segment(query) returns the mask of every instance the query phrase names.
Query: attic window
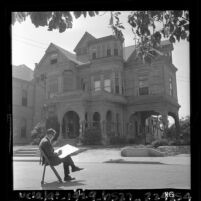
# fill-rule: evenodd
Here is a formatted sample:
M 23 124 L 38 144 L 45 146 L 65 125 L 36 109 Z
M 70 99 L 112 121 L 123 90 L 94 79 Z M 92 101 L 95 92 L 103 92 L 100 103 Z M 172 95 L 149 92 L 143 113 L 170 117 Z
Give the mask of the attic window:
M 50 63 L 51 65 L 57 63 L 58 61 L 58 55 L 59 54 L 55 53 L 51 55 Z

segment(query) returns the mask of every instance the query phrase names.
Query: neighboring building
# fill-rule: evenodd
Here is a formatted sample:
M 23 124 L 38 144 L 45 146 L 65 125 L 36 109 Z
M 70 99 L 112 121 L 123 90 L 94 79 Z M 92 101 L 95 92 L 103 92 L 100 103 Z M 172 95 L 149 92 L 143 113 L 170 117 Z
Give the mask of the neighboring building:
M 86 128 L 94 126 L 101 129 L 102 137 L 106 142 L 112 136 L 123 136 L 136 139 L 136 142 L 141 140 L 145 136 L 149 134 L 153 129 L 146 129 L 146 119 L 154 115 L 162 115 L 163 121 L 167 127 L 167 115 L 173 116 L 178 127 L 178 114 L 179 106 L 177 97 L 176 74 L 177 69 L 172 62 L 172 55 L 173 45 L 168 41 L 161 42 L 161 48 L 159 53 L 152 64 L 144 64 L 136 55 L 135 46 L 124 47 L 123 43 L 115 38 L 113 35 L 97 39 L 86 31 L 74 50 L 74 54 L 52 43 L 48 47 L 43 57 L 36 66 L 34 72 L 35 87 L 34 104 L 34 126 L 43 119 L 51 115 L 56 116 L 60 124 L 60 138 L 77 138 L 81 136 Z M 29 87 L 33 87 L 31 83 Z
M 14 144 L 19 143 L 25 143 L 29 142 L 30 138 L 30 132 L 33 126 L 33 104 L 34 106 L 33 100 L 34 92 L 33 75 L 33 71 L 26 66 L 24 65 L 20 65 L 18 66 L 13 66 L 12 69 L 12 79 L 13 99 L 12 97 L 13 105 L 13 142 Z

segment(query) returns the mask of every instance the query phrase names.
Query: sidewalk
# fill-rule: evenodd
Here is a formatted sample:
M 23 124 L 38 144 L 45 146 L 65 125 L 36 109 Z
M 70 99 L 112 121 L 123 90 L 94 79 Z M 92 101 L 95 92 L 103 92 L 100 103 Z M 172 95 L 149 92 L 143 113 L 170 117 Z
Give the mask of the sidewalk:
M 190 154 L 182 154 L 174 156 L 160 157 L 122 157 L 120 154 L 121 148 L 103 148 L 105 149 L 99 148 L 94 149 L 92 148 L 86 148 L 87 150 L 77 155 L 73 156 L 72 157 L 75 162 L 82 163 L 123 163 L 144 164 L 163 164 L 172 165 L 170 164 L 179 165 L 190 165 Z M 36 154 L 36 156 L 23 156 L 25 157 L 19 156 L 13 156 L 13 161 L 15 162 L 19 161 L 20 162 L 39 162 L 39 154 Z M 29 146 L 21 146 L 15 147 L 14 146 L 13 151 L 17 151 L 19 149 L 27 149 L 27 148 L 31 149 L 38 150 L 37 146 L 33 146 L 27 145 Z

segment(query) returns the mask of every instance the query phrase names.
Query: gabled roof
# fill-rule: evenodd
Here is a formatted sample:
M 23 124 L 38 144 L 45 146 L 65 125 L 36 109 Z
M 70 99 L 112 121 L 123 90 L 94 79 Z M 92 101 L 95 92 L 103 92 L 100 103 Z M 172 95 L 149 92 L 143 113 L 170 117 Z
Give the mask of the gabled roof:
M 59 50 L 66 58 L 78 64 L 83 64 L 83 62 L 81 62 L 76 59 L 76 55 L 58 46 L 52 43 L 50 44 L 56 47 L 55 48 Z
M 86 31 L 76 46 L 73 51 L 77 51 L 76 50 L 82 42 L 83 41 L 88 38 L 90 38 L 92 40 L 97 39 L 95 37 Z
M 15 66 L 14 64 L 12 67 L 12 77 L 15 78 L 16 78 L 27 81 L 31 81 L 33 78 L 33 70 L 32 70 L 28 67 L 26 65 L 22 64 L 22 65 Z
M 123 54 L 123 58 L 126 62 L 128 59 L 131 55 L 135 49 L 135 45 L 131 45 L 133 46 L 124 47 L 123 52 L 124 50 Z
M 105 41 L 110 40 L 118 40 L 114 35 L 110 35 L 108 36 L 103 37 L 95 39 L 94 39 L 88 42 L 88 44 L 92 44 Z

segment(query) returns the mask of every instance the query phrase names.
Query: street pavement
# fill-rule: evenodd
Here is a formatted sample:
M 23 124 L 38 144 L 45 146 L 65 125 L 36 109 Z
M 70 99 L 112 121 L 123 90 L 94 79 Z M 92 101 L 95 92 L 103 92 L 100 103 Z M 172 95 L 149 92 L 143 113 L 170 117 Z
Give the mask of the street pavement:
M 46 168 L 45 181 L 46 182 L 42 187 L 40 183 L 43 171 L 43 166 L 39 165 L 39 159 L 38 150 L 35 146 L 29 148 L 25 146 L 26 147 L 14 147 L 12 151 L 16 152 L 13 155 L 13 172 L 14 190 L 36 190 L 47 189 L 54 190 L 58 189 L 62 190 L 83 188 L 81 189 L 138 189 L 161 188 L 179 188 L 190 189 L 190 155 L 184 154 L 175 156 L 163 157 L 122 157 L 120 154 L 121 148 L 107 148 L 103 149 L 99 148 L 95 149 L 87 148 L 87 150 L 79 154 L 72 157 L 77 166 L 85 168 L 84 170 L 70 174 L 77 179 L 75 181 L 67 182 L 60 184 L 52 171 L 49 167 Z M 63 168 L 63 164 L 55 166 L 63 180 L 64 175 Z M 15 154 L 18 149 L 25 149 L 24 154 L 22 156 Z

